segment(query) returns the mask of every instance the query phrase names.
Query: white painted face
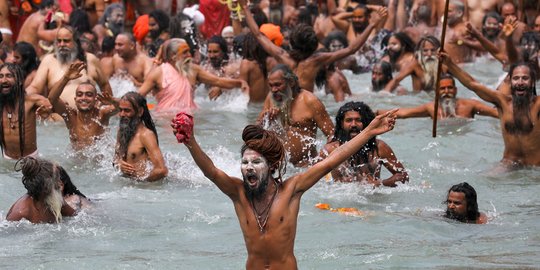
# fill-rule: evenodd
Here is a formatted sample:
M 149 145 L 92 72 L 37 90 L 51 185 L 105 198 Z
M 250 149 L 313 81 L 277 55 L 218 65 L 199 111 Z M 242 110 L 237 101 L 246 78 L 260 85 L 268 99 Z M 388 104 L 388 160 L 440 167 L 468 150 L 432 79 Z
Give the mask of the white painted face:
M 270 170 L 268 162 L 261 154 L 251 149 L 246 149 L 243 155 L 241 163 L 241 170 L 244 180 L 249 188 L 253 190 L 258 189 L 263 181 L 267 181 L 268 175 Z

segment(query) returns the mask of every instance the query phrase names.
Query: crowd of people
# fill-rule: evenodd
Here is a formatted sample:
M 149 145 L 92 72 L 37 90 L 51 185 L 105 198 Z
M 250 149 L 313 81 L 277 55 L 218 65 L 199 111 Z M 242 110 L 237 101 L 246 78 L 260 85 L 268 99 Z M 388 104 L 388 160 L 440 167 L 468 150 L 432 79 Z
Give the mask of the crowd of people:
M 96 1 L 31 0 L 0 4 L 0 109 L 2 113 L 0 145 L 4 159 L 18 160 L 15 168 L 23 172 L 22 182 L 28 192 L 9 209 L 6 220 L 26 219 L 34 223 L 59 221 L 91 205 L 89 200 L 77 189 L 62 166 L 40 157 L 37 144 L 37 118 L 65 122 L 73 151 L 83 151 L 97 143 L 104 135 L 112 118 L 119 117 L 114 165 L 124 176 L 139 181 L 160 181 L 169 174 L 161 149 L 153 117 L 170 117 L 181 111 L 172 122 L 173 131 L 180 143 L 184 143 L 202 172 L 232 200 L 245 240 L 248 253 L 247 269 L 267 268 L 296 269 L 294 245 L 301 195 L 329 173 L 335 181 L 394 187 L 409 182 L 408 171 L 388 144 L 375 137 L 393 129 L 396 118 L 427 117 L 442 119 L 487 116 L 499 119 L 504 148 L 500 169 L 508 170 L 540 165 L 540 128 L 536 126 L 540 113 L 540 100 L 536 95 L 536 84 L 540 70 L 540 4 L 536 1 L 488 0 L 448 0 L 446 40 L 439 40 L 446 0 L 406 0 L 307 1 L 299 0 L 230 0 L 226 5 L 217 0 L 193 1 Z M 263 104 L 257 121 L 247 126 L 242 133 L 241 166 L 242 179 L 230 176 L 216 167 L 199 145 L 193 130 L 193 116 L 199 106 L 194 99 L 195 91 L 207 91 L 209 99 L 217 99 L 225 90 L 238 88 L 254 103 Z M 401 95 L 439 91 L 438 112 L 433 101 L 410 108 L 388 109 L 353 100 L 347 77 L 371 72 L 371 91 Z M 486 223 L 489 218 L 478 210 L 477 195 L 473 187 L 464 182 L 453 186 L 446 193 L 446 217 L 468 223 Z M 499 61 L 507 73 L 495 90 L 481 84 L 462 68 L 462 64 L 476 61 L 479 56 Z M 337 102 L 343 102 L 333 121 L 324 104 L 313 92 L 321 88 Z M 457 97 L 456 79 L 483 101 Z M 130 83 L 135 91 L 111 88 L 112 78 L 119 78 Z M 317 129 L 328 139 L 322 150 L 316 148 Z M 284 170 L 288 163 L 302 171 L 285 179 Z M 158 103 L 151 110 L 146 97 L 152 94 Z M 381 179 L 382 166 L 392 175 Z M 408 76 L 411 86 L 399 84 Z

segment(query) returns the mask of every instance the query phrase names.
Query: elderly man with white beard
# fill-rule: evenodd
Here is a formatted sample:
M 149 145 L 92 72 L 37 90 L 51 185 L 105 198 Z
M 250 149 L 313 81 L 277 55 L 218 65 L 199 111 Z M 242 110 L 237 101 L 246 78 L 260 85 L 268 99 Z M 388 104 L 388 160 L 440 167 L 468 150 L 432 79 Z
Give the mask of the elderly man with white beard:
M 69 82 L 62 93 L 61 99 L 67 102 L 72 108 L 76 108 L 75 101 L 75 92 L 79 84 L 90 80 L 97 83 L 101 91 L 112 94 L 110 86 L 101 69 L 99 59 L 92 54 L 84 52 L 80 46 L 80 42 L 72 27 L 65 25 L 58 29 L 57 35 L 55 41 L 55 53 L 46 55 L 42 61 L 31 84 L 26 90 L 28 94 L 35 94 L 46 95 L 45 89 L 52 89 L 55 85 L 60 83 L 64 75 L 68 70 L 71 64 L 75 62 L 82 62 L 86 64 L 86 68 L 82 72 L 80 77 Z
M 317 154 L 315 141 L 317 133 L 317 129 L 320 129 L 329 140 L 334 132 L 334 125 L 329 116 L 323 103 L 312 93 L 304 89 L 300 88 L 298 79 L 294 72 L 287 66 L 283 64 L 278 64 L 269 72 L 268 79 L 268 83 L 270 87 L 270 92 L 266 98 L 262 112 L 260 113 L 258 121 L 264 124 L 265 128 L 275 131 L 283 141 L 285 148 L 290 156 L 289 161 L 294 165 L 298 167 L 306 166 L 315 161 Z
M 59 166 L 45 160 L 38 159 L 31 157 L 25 157 L 17 162 L 15 166 L 17 171 L 22 171 L 22 182 L 28 192 L 17 200 L 12 206 L 6 216 L 6 220 L 11 221 L 18 221 L 25 219 L 33 223 L 57 223 L 61 221 L 63 216 L 73 216 L 76 214 L 75 210 L 66 203 L 62 194 L 65 185 L 61 182 Z
M 426 36 L 421 39 L 417 45 L 415 55 L 415 59 L 401 69 L 398 75 L 393 78 L 386 86 L 384 89 L 385 91 L 392 92 L 399 84 L 403 79 L 410 75 L 412 78 L 412 82 L 413 90 L 416 92 L 423 90 L 428 91 L 433 91 L 435 88 L 435 82 L 437 74 L 438 59 L 436 55 L 440 47 L 440 42 L 435 36 Z
M 156 111 L 167 112 L 175 112 L 180 110 L 189 111 L 198 108 L 193 99 L 193 88 L 199 82 L 209 85 L 216 86 L 223 88 L 241 88 L 245 91 L 249 90 L 248 84 L 243 80 L 217 77 L 193 63 L 189 45 L 184 39 L 174 38 L 164 44 L 163 56 L 164 62 L 158 67 L 151 70 L 139 90 L 139 94 L 146 96 L 151 90 L 157 101 Z
M 460 98 L 456 97 L 457 93 L 454 78 L 446 73 L 441 76 L 439 89 L 440 95 L 438 117 L 438 119 L 453 118 L 473 118 L 476 114 L 498 118 L 498 114 L 496 108 L 487 105 L 477 100 Z M 434 117 L 434 106 L 433 101 L 413 108 L 400 108 L 396 114 L 397 118 Z M 386 110 L 378 110 L 376 114 L 383 114 L 387 112 Z

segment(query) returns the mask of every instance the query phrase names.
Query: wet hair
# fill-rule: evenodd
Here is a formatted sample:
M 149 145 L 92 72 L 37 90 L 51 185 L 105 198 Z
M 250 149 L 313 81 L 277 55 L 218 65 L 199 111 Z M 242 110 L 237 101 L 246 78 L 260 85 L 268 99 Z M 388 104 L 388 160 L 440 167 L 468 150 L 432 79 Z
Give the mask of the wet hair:
M 102 53 L 108 53 L 113 51 L 115 47 L 115 38 L 110 36 L 106 36 L 103 40 L 101 45 L 101 49 Z
M 61 29 L 65 29 L 72 33 L 72 40 L 75 44 L 77 51 L 76 59 L 80 60 L 81 61 L 85 64 L 87 70 L 88 66 L 85 52 L 82 47 L 81 44 L 79 35 L 76 30 L 72 27 L 68 25 L 62 25 L 62 26 L 58 28 L 58 31 Z M 55 42 L 55 46 L 57 46 L 56 43 L 56 39 Z M 57 33 L 56 35 L 58 35 L 58 32 Z
M 392 66 L 389 62 L 385 61 L 381 61 L 375 65 L 380 65 L 382 74 L 384 75 L 384 78 L 386 83 L 390 82 L 390 79 L 391 81 L 393 77 L 392 74 Z
M 245 35 L 243 46 L 243 58 L 248 59 L 246 60 L 256 61 L 262 72 L 264 77 L 267 77 L 268 75 L 266 60 L 270 55 L 264 50 L 255 37 L 253 33 L 249 33 Z
M 261 126 L 255 125 L 248 125 L 243 129 L 242 138 L 244 144 L 241 148 L 241 156 L 248 149 L 254 150 L 263 156 L 268 161 L 272 175 L 277 171 L 279 175 L 274 180 L 278 183 L 282 183 L 282 177 L 285 172 L 285 167 L 286 163 L 285 156 L 285 150 L 283 145 L 276 133 L 272 131 L 264 130 Z
M 414 41 L 404 32 L 398 32 L 392 34 L 391 37 L 398 39 L 402 47 L 402 50 L 405 52 L 409 52 L 414 53 L 415 45 Z
M 80 9 L 76 9 L 70 14 L 69 19 L 69 23 L 75 30 L 80 35 L 87 32 L 92 32 L 91 25 L 90 27 L 89 17 L 86 11 Z
M 292 49 L 289 53 L 292 58 L 297 61 L 301 61 L 306 59 L 312 55 L 316 51 L 318 44 L 318 40 L 316 35 L 312 27 L 308 25 L 304 24 L 299 24 L 292 28 L 289 36 L 290 44 Z
M 59 171 L 55 169 L 56 166 L 52 163 L 48 161 L 32 157 L 26 157 L 19 159 L 15 165 L 15 170 L 23 173 L 22 182 L 27 191 L 28 195 L 37 200 L 42 200 L 54 190 L 59 188 L 58 184 L 55 180 L 59 179 Z
M 159 32 L 161 33 L 168 30 L 170 22 L 170 19 L 168 15 L 164 11 L 157 9 L 149 13 L 149 17 L 154 19 L 158 25 L 159 27 Z
M 213 35 L 208 41 L 208 45 L 212 43 L 217 44 L 218 44 L 223 55 L 223 59 L 225 60 L 229 60 L 228 53 L 227 43 L 225 39 L 222 36 L 218 35 Z
M 56 166 L 58 170 L 59 174 L 59 177 L 64 186 L 63 191 L 63 196 L 76 195 L 86 198 L 86 196 L 79 191 L 77 187 L 73 184 L 69 175 L 65 169 L 61 166 Z
M 375 115 L 371 108 L 366 104 L 362 102 L 348 102 L 341 106 L 336 114 L 335 123 L 336 123 L 334 135 L 331 141 L 334 142 L 338 142 L 342 145 L 351 139 L 347 131 L 343 130 L 343 123 L 346 113 L 350 111 L 355 111 L 359 113 L 361 117 L 361 121 L 364 129 L 372 122 L 375 117 Z M 352 166 L 356 166 L 367 163 L 369 160 L 369 154 L 378 151 L 377 146 L 376 136 L 374 136 L 365 143 L 359 151 L 352 155 L 350 159 L 349 159 Z
M 107 21 L 109 17 L 110 17 L 114 10 L 121 9 L 123 13 L 124 12 L 125 12 L 124 6 L 122 4 L 118 3 L 112 3 L 111 5 L 110 3 L 104 11 L 103 15 L 99 18 L 98 23 L 104 25 Z
M 13 95 L 14 99 L 17 104 L 13 104 L 18 111 L 18 122 L 20 149 L 20 156 L 24 156 L 25 138 L 25 130 L 24 126 L 25 120 L 25 97 L 26 93 L 23 85 L 24 83 L 24 79 L 23 72 L 20 66 L 15 64 L 9 63 L 5 63 L 0 65 L 0 69 L 7 68 L 9 72 L 13 74 L 16 83 L 12 87 Z M 4 130 L 3 121 L 0 121 L 0 134 L 1 140 L 0 147 L 3 153 L 5 145 Z M 3 112 L 4 108 L 5 102 L 0 102 L 0 112 Z
M 458 184 L 454 185 L 448 190 L 447 195 L 447 199 L 451 191 L 452 192 L 457 192 L 464 193 L 467 206 L 467 210 L 466 217 L 467 221 L 476 221 L 480 215 L 478 208 L 477 199 L 477 194 L 474 188 L 466 182 Z
M 353 11 L 357 9 L 362 9 L 364 10 L 364 14 L 366 17 L 370 17 L 369 16 L 371 12 L 371 10 L 365 5 L 368 3 L 360 3 L 354 7 L 349 11 Z
M 284 78 L 287 83 L 287 85 L 291 87 L 293 95 L 293 97 L 295 97 L 300 93 L 301 89 L 299 85 L 298 78 L 294 72 L 287 65 L 283 64 L 276 64 L 272 69 L 269 74 L 272 74 L 279 71 L 282 71 L 283 75 Z
M 138 113 L 140 109 L 143 109 L 143 113 L 140 118 L 144 125 L 154 133 L 156 137 L 157 143 L 159 144 L 158 136 L 154 122 L 150 114 L 145 97 L 136 92 L 129 92 L 122 96 L 121 99 L 129 102 L 132 106 L 134 110 Z
M 343 47 L 348 47 L 348 41 L 346 36 L 344 32 L 337 30 L 335 30 L 331 32 L 324 38 L 323 43 L 323 44 L 326 49 L 331 49 L 329 48 L 332 41 L 337 40 L 343 44 L 345 46 Z
M 435 48 L 440 48 L 440 42 L 438 38 L 434 36 L 430 35 L 425 35 L 427 36 L 422 37 L 417 44 L 415 50 L 417 51 L 421 51 L 424 44 L 427 42 L 431 43 Z
M 27 42 L 22 41 L 16 43 L 13 48 L 13 52 L 17 52 L 21 55 L 22 61 L 20 65 L 23 72 L 24 79 L 33 71 L 38 69 L 40 63 L 33 45 Z

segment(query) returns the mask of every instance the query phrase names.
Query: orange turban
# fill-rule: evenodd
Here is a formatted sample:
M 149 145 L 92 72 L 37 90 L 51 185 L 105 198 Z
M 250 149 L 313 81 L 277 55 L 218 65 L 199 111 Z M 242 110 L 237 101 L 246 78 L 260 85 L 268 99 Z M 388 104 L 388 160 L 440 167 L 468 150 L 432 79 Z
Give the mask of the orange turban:
M 149 24 L 148 26 L 149 21 L 149 17 L 147 14 L 138 17 L 133 27 L 133 34 L 137 41 L 140 42 L 145 38 L 149 31 Z
M 260 32 L 261 32 L 277 46 L 281 46 L 282 43 L 284 38 L 283 37 L 282 33 L 280 31 L 280 27 L 276 25 L 269 23 L 260 26 Z

